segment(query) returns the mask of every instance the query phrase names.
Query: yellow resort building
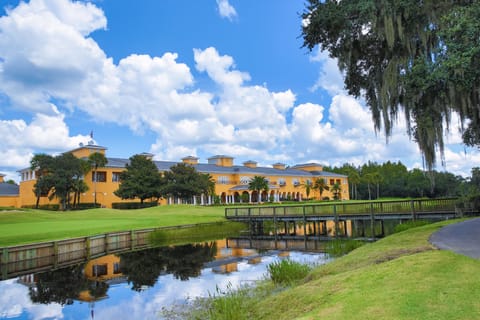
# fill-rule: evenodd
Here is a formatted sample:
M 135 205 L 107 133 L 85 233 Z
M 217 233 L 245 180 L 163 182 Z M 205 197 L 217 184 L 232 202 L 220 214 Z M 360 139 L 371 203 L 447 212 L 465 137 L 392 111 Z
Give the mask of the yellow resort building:
M 322 165 L 315 163 L 300 164 L 289 167 L 281 163 L 276 163 L 269 167 L 259 167 L 255 161 L 247 161 L 240 165 L 234 164 L 234 158 L 226 155 L 218 155 L 208 158 L 208 163 L 200 163 L 197 157 L 189 156 L 182 158 L 180 162 L 168 161 L 153 161 L 161 174 L 179 163 L 185 163 L 195 168 L 197 172 L 210 174 L 215 182 L 215 194 L 219 197 L 221 204 L 241 204 L 261 202 L 302 201 L 307 200 L 307 189 L 305 185 L 313 182 L 318 178 L 323 179 L 326 185 L 331 186 L 337 183 L 341 186 L 340 199 L 345 200 L 349 199 L 348 177 L 344 175 L 323 171 Z M 95 194 L 98 203 L 105 207 L 112 207 L 112 203 L 129 202 L 133 200 L 122 200 L 113 193 L 119 188 L 120 180 L 120 173 L 125 169 L 129 159 L 108 157 L 106 153 L 107 148 L 100 146 L 89 144 L 70 151 L 75 157 L 87 159 L 89 155 L 96 152 L 104 154 L 108 161 L 105 167 L 98 168 L 95 183 L 92 170 L 83 177 L 88 186 L 89 190 L 81 195 L 80 203 L 93 203 Z M 3 175 L 0 176 L 0 206 L 22 207 L 35 205 L 36 197 L 33 191 L 36 180 L 36 172 L 29 167 L 19 171 L 21 176 L 20 185 L 12 187 L 3 182 Z M 264 191 L 258 194 L 254 191 L 249 190 L 248 185 L 253 176 L 261 176 L 266 178 L 269 184 L 268 191 Z M 197 205 L 207 205 L 212 204 L 214 200 L 212 196 L 200 195 L 189 199 L 186 203 Z M 172 198 L 161 199 L 159 203 L 163 205 L 185 203 L 185 200 Z M 58 199 L 49 200 L 47 196 L 42 196 L 39 205 L 58 204 Z M 334 199 L 331 190 L 324 190 L 320 198 Z M 320 199 L 319 191 L 311 190 L 308 198 Z M 153 154 L 143 153 L 145 157 L 152 159 Z

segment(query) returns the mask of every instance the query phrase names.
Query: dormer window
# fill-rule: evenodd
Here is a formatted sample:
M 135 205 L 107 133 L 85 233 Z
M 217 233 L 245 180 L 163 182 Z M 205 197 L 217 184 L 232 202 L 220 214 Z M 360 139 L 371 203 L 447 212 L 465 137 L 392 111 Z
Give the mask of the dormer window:
M 251 178 L 247 176 L 244 176 L 240 177 L 240 184 L 245 185 L 249 184 L 251 180 Z

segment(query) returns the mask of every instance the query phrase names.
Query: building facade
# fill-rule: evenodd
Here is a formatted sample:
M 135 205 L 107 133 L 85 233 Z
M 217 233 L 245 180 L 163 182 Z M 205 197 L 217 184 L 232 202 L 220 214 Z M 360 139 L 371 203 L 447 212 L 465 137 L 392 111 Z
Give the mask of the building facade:
M 222 204 L 235 204 L 261 202 L 302 201 L 307 199 L 307 192 L 306 184 L 312 183 L 317 179 L 323 179 L 326 185 L 331 186 L 338 183 L 341 187 L 340 198 L 344 200 L 349 200 L 348 176 L 324 171 L 321 165 L 315 163 L 303 164 L 288 167 L 284 164 L 278 163 L 274 164 L 270 167 L 259 167 L 255 161 L 247 161 L 240 165 L 234 165 L 234 158 L 224 155 L 218 155 L 208 158 L 208 163 L 200 163 L 197 157 L 190 156 L 183 158 L 180 162 L 168 161 L 153 161 L 161 174 L 181 162 L 192 166 L 200 173 L 210 174 L 215 183 L 215 193 Z M 83 177 L 89 188 L 88 191 L 82 194 L 80 199 L 81 203 L 93 203 L 95 195 L 98 203 L 105 207 L 111 207 L 112 203 L 133 201 L 132 200 L 124 201 L 113 193 L 119 188 L 121 172 L 125 170 L 129 159 L 108 157 L 106 153 L 107 148 L 94 145 L 85 145 L 73 150 L 68 151 L 77 157 L 87 159 L 89 155 L 96 152 L 104 154 L 108 161 L 106 165 L 96 171 L 96 182 L 92 170 Z M 37 199 L 33 191 L 36 180 L 36 171 L 29 168 L 20 171 L 21 179 L 17 204 L 14 206 L 30 206 L 35 205 Z M 249 190 L 248 185 L 253 176 L 261 176 L 267 178 L 269 185 L 268 191 L 264 191 L 258 194 L 254 191 Z M 212 196 L 199 195 L 186 201 L 188 203 L 198 205 L 205 205 L 212 204 L 214 200 Z M 184 199 L 169 198 L 160 200 L 160 204 L 176 204 L 185 203 Z M 42 196 L 38 204 L 43 205 L 58 203 L 56 199 L 49 200 L 47 196 Z M 322 193 L 321 197 L 333 199 L 332 190 L 327 190 Z M 318 191 L 311 190 L 308 198 L 320 199 Z M 151 159 L 153 155 L 144 152 L 144 156 Z

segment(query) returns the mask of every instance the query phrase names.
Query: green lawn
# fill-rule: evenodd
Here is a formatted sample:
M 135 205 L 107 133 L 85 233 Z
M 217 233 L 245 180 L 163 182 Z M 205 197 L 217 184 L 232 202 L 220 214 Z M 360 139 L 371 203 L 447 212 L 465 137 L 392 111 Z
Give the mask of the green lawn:
M 307 278 L 304 284 L 270 295 L 266 298 L 256 302 L 250 307 L 253 311 L 248 318 L 263 319 L 431 319 L 478 319 L 480 314 L 480 261 L 450 252 L 435 250 L 428 241 L 430 235 L 444 225 L 453 222 L 449 221 L 416 228 L 387 237 L 375 243 L 365 245 L 353 251 L 349 254 L 326 265 L 316 268 Z
M 155 227 L 225 221 L 224 214 L 224 207 L 210 207 L 179 205 L 161 206 L 143 209 L 133 210 L 95 209 L 80 211 L 59 212 L 38 210 L 24 210 L 0 211 L 0 247 L 29 243 L 55 240 L 99 234 L 110 232 Z

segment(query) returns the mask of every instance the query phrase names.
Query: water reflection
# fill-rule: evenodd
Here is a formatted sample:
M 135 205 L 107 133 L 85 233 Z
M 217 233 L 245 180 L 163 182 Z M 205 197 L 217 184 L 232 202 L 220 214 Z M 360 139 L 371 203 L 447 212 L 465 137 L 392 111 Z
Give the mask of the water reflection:
M 216 288 L 225 289 L 230 283 L 233 287 L 260 279 L 265 275 L 267 264 L 287 256 L 297 261 L 321 263 L 326 261 L 325 255 L 282 251 L 259 251 L 249 248 L 240 248 L 228 246 L 226 240 L 172 247 L 155 248 L 139 251 L 109 255 L 90 260 L 86 263 L 47 272 L 28 275 L 0 282 L 0 319 L 7 319 L 159 319 L 162 308 L 177 304 L 183 304 L 196 297 L 204 297 L 216 292 Z

